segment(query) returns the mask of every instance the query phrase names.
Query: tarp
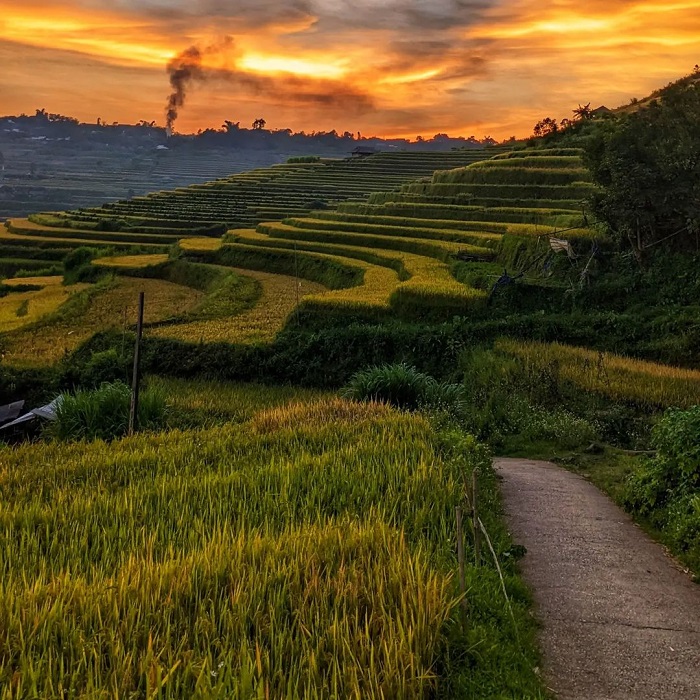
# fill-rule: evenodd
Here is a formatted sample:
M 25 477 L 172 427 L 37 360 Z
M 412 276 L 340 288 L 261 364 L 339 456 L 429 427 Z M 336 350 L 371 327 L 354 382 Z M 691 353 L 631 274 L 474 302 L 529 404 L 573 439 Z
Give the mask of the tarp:
M 573 259 L 577 257 L 570 242 L 566 240 L 552 237 L 548 240 L 550 240 L 550 245 L 551 249 L 555 252 L 565 252 L 569 258 Z
M 35 409 L 11 422 L 1 426 L 0 430 L 2 430 L 29 422 L 39 418 L 50 421 L 54 421 L 58 418 L 56 412 L 62 401 L 62 396 L 59 396 L 52 402 L 42 407 Z
M 23 400 L 8 404 L 0 407 L 0 425 L 17 418 L 24 407 L 25 402 Z

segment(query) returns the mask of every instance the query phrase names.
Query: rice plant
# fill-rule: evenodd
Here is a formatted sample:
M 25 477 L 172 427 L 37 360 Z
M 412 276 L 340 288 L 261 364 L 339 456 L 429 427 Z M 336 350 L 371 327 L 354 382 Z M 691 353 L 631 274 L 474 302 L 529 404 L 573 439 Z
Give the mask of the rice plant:
M 267 409 L 243 424 L 138 436 L 113 442 L 45 443 L 0 449 L 0 621 L 0 699 L 117 697 L 202 698 L 424 698 L 441 696 L 541 697 L 530 645 L 519 646 L 501 597 L 497 575 L 491 567 L 469 568 L 470 597 L 473 601 L 468 635 L 456 619 L 459 593 L 454 581 L 454 508 L 462 497 L 463 479 L 474 467 L 489 475 L 488 455 L 470 440 L 448 447 L 421 416 L 396 413 L 386 406 L 331 400 Z M 494 530 L 498 552 L 508 551 L 509 541 L 494 519 L 492 480 L 484 482 L 484 517 Z M 530 633 L 526 599 L 513 575 L 506 574 L 522 636 Z
M 533 367 L 539 371 L 550 368 L 563 380 L 569 382 L 583 390 L 592 392 L 622 403 L 629 403 L 655 410 L 668 407 L 689 407 L 700 403 L 700 371 L 684 369 L 593 350 L 553 343 L 525 342 L 503 339 L 495 343 L 496 350 L 519 359 L 528 367 Z

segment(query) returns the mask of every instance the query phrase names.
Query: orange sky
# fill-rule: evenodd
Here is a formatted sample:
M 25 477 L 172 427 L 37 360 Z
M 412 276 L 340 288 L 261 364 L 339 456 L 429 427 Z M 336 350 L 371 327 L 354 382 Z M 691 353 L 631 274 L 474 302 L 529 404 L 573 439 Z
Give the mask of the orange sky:
M 502 138 L 528 135 L 541 116 L 567 117 L 578 102 L 619 106 L 689 72 L 700 59 L 700 0 L 547 0 L 259 0 L 49 0 L 0 0 L 0 114 L 32 113 L 38 106 L 93 122 L 97 119 L 133 123 L 142 118 L 164 124 L 164 109 L 170 90 L 165 65 L 189 46 L 212 47 L 204 57 L 207 79 L 191 87 L 176 127 L 181 132 L 220 126 L 225 118 L 247 124 L 262 116 L 271 128 L 353 131 L 382 136 L 431 136 L 437 132 Z

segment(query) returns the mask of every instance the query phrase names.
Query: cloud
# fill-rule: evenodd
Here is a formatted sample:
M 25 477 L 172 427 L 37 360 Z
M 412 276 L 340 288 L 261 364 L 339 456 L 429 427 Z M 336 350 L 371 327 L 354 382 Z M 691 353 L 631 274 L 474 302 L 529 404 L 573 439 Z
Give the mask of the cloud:
M 226 34 L 236 36 L 235 44 L 205 57 L 177 125 L 183 131 L 219 125 L 224 117 L 247 122 L 262 114 L 273 128 L 352 130 L 386 135 L 449 132 L 503 135 L 528 134 L 538 117 L 566 117 L 578 102 L 617 104 L 639 96 L 691 70 L 697 60 L 697 44 L 700 33 L 700 0 L 552 0 L 544 5 L 540 0 L 113 0 L 0 0 L 0 40 L 15 42 L 14 67 L 3 74 L 3 108 L 30 111 L 37 106 L 72 111 L 81 118 L 99 112 L 106 118 L 156 118 L 162 115 L 168 88 L 167 63 L 191 46 L 207 47 Z M 54 58 L 33 65 L 39 50 Z M 74 94 L 73 110 L 65 109 L 77 84 L 81 98 Z M 34 95 L 41 95 L 41 105 L 34 104 Z
M 188 91 L 194 84 L 217 81 L 248 95 L 269 95 L 280 101 L 301 105 L 314 105 L 330 110 L 342 110 L 345 114 L 360 115 L 374 108 L 374 102 L 370 95 L 342 82 L 307 77 L 293 74 L 263 75 L 241 69 L 235 64 L 240 55 L 233 37 L 227 37 L 220 42 L 205 47 L 191 46 L 169 62 L 166 68 L 172 90 L 167 100 L 166 113 L 166 126 L 172 128 L 179 115 L 179 110 L 184 107 Z M 211 68 L 206 62 L 209 57 L 222 58 L 229 66 L 221 68 Z

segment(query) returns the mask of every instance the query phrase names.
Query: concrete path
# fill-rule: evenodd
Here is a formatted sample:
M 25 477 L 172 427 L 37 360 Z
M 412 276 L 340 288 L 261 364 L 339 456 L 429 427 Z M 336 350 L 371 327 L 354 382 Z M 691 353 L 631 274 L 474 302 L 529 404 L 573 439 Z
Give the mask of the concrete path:
M 494 460 L 496 468 L 503 478 L 503 495 L 508 521 L 515 542 L 528 548 L 521 569 L 534 594 L 538 617 L 542 624 L 541 641 L 547 683 L 561 700 L 700 700 L 700 585 L 696 584 L 608 498 L 586 480 L 550 463 L 506 458 Z

